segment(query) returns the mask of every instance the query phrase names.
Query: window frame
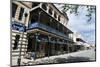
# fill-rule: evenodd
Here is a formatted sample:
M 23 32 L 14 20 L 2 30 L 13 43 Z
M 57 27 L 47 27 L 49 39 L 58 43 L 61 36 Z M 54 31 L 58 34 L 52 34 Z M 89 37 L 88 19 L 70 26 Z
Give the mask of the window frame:
M 16 13 L 16 12 L 18 5 L 14 3 L 12 3 L 12 17 L 15 17 Z
M 21 7 L 20 10 L 18 20 L 22 20 L 24 12 L 25 9 Z

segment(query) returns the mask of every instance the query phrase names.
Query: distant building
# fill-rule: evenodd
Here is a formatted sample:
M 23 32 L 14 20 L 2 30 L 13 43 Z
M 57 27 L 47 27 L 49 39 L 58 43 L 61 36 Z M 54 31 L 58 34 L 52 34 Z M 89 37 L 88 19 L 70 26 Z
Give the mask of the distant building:
M 74 35 L 73 39 L 75 43 L 74 42 L 74 46 L 75 50 L 80 50 L 91 49 L 90 43 L 89 45 L 80 34 L 76 33 L 72 34 Z

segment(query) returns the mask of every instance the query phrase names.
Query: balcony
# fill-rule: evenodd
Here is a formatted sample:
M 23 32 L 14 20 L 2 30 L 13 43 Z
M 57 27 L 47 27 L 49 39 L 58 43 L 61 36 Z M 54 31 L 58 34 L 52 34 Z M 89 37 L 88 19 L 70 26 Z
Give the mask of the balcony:
M 65 40 L 73 40 L 71 39 L 66 35 L 65 34 L 58 31 L 50 27 L 38 22 L 36 22 L 31 24 L 30 24 L 28 28 L 28 30 L 32 29 L 36 29 L 37 28 L 42 29 L 49 32 L 57 35 L 60 36 L 64 37 Z

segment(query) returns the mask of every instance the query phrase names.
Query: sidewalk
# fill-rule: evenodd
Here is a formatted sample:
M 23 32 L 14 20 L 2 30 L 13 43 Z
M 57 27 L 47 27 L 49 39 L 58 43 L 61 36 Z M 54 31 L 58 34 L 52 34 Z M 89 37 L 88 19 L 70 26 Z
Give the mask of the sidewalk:
M 22 65 L 23 65 L 27 64 L 25 65 L 31 65 L 42 64 L 55 63 L 62 63 L 67 62 L 65 63 L 74 62 L 80 62 L 91 61 L 95 61 L 95 53 L 94 49 L 90 49 L 92 50 L 88 50 L 80 51 L 72 53 L 64 54 L 56 56 L 52 56 L 38 59 L 34 60 L 36 61 L 24 59 L 22 61 Z M 23 64 L 23 63 L 24 63 L 25 64 Z

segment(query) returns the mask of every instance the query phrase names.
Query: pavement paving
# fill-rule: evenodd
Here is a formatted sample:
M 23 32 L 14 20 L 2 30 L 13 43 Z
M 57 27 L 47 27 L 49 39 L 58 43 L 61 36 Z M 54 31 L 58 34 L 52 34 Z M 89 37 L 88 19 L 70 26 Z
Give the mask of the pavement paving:
M 29 60 L 23 59 L 22 61 L 22 65 L 31 65 L 44 64 L 58 63 L 71 63 L 78 62 L 82 62 L 95 61 L 95 50 L 93 49 L 89 49 L 91 50 L 85 50 L 71 53 L 65 54 L 54 56 L 47 57 L 34 60 Z

